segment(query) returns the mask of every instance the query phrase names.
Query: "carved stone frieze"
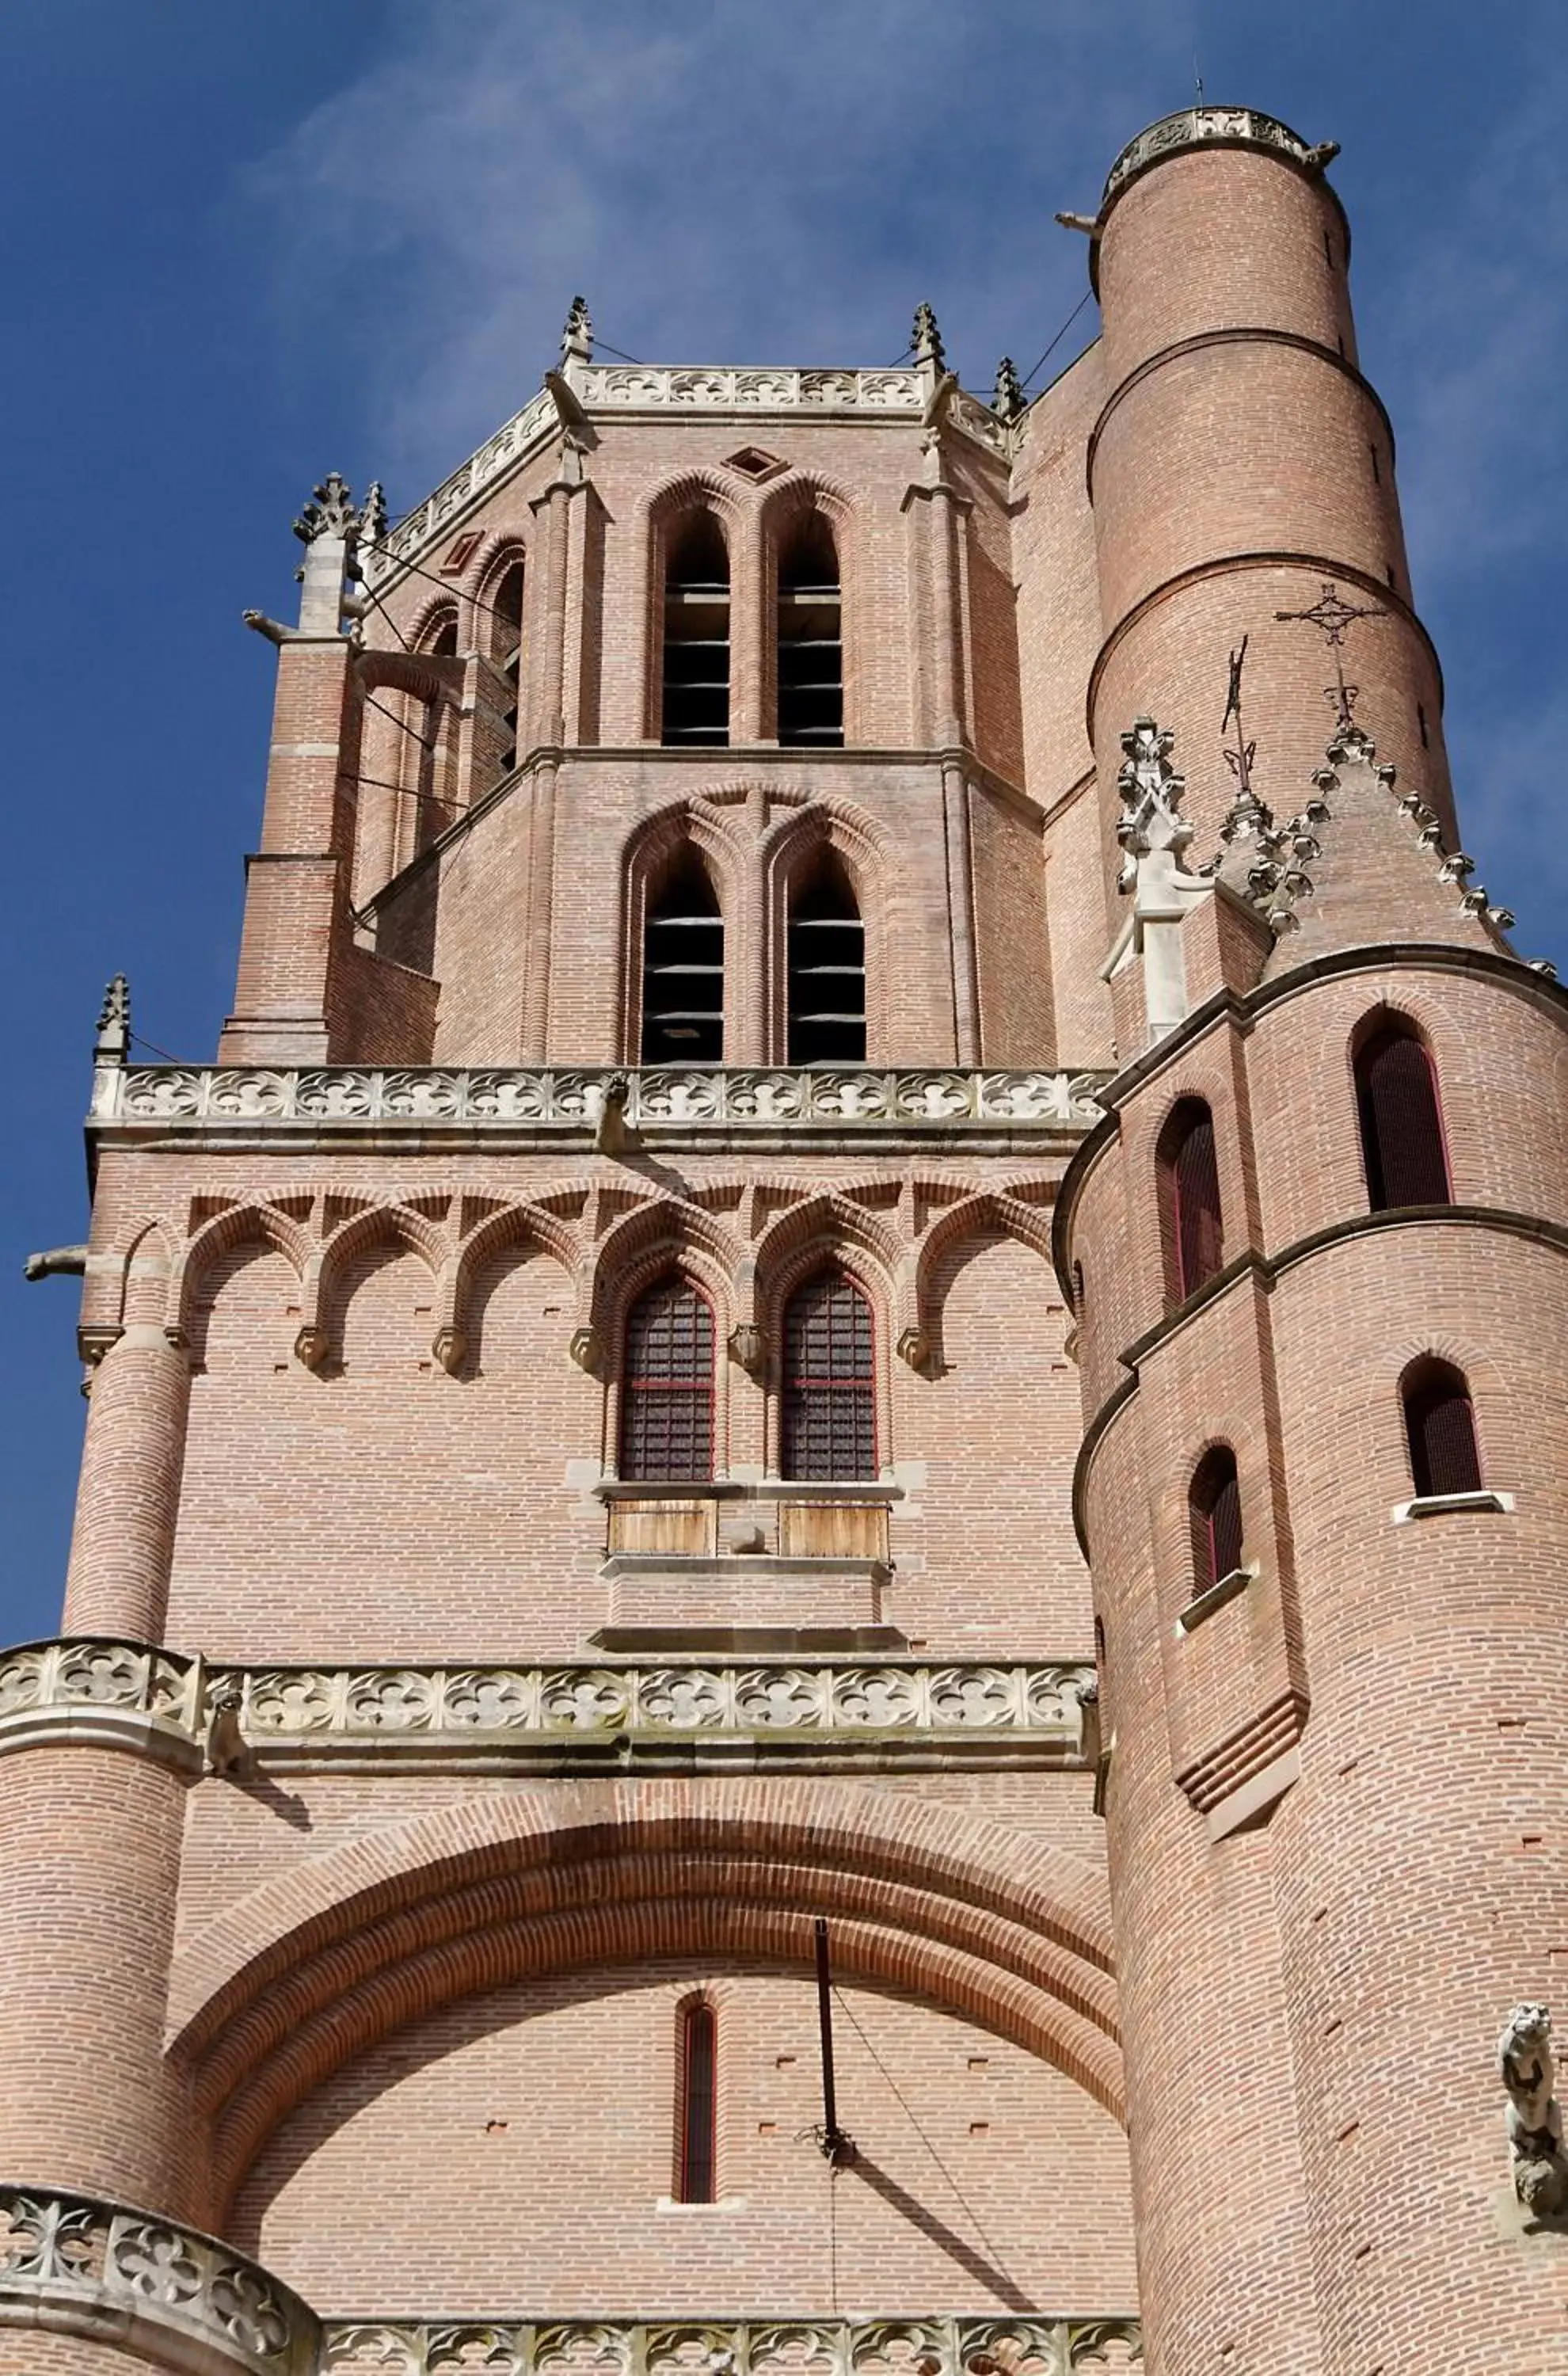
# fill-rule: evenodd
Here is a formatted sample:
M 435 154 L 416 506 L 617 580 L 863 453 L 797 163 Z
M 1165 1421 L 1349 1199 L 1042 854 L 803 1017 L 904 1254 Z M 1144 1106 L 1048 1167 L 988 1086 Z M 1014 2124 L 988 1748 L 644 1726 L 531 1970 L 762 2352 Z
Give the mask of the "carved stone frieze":
M 991 1748 L 1012 1763 L 1072 1764 L 1081 1749 L 1083 1697 L 1093 1682 L 1093 1666 L 1075 1661 L 1019 1663 L 763 1658 L 640 1664 L 559 1662 L 509 1667 L 205 1668 L 199 1659 L 132 1644 L 82 1640 L 29 1645 L 0 1657 L 0 1751 L 81 1732 L 87 1715 L 125 1727 L 125 1744 L 152 1746 L 153 1730 L 187 1744 L 192 1771 L 240 1772 L 251 1756 L 395 1755 L 394 1762 L 493 1763 L 498 1752 L 533 1764 L 559 1765 L 613 1742 L 655 1762 L 704 1735 L 721 1757 L 727 1744 L 752 1763 L 775 1741 L 793 1759 L 806 1735 L 830 1758 L 949 1749 L 966 1760 Z
M 600 1130 L 608 1087 L 624 1082 L 624 1123 L 638 1130 L 841 1130 L 869 1126 L 881 1134 L 1025 1125 L 1079 1135 L 1101 1116 L 1095 1096 L 1105 1074 L 1037 1070 L 883 1070 L 872 1068 L 535 1069 L 345 1068 L 305 1070 L 168 1065 L 101 1067 L 94 1075 L 91 1124 L 200 1124 L 232 1132 L 292 1123 L 334 1129 L 394 1123 L 576 1132 L 591 1141 Z
M 1168 116 L 1148 126 L 1123 148 L 1112 164 L 1105 184 L 1102 206 L 1120 193 L 1126 184 L 1159 159 L 1182 149 L 1206 146 L 1243 146 L 1273 149 L 1310 171 L 1321 171 L 1338 150 L 1333 142 L 1311 146 L 1282 122 L 1253 109 L 1200 104 Z
M 1028 2376 L 1068 2376 L 1078 2369 L 1105 2375 L 1142 2366 L 1140 2329 L 1134 2318 L 1055 2319 L 1004 2315 L 990 2317 L 921 2317 L 641 2323 L 591 2318 L 453 2324 L 330 2322 L 325 2326 L 322 2367 L 327 2375 L 451 2376 L 481 2367 L 488 2376 L 993 2376 L 993 2371 L 1028 2371 Z

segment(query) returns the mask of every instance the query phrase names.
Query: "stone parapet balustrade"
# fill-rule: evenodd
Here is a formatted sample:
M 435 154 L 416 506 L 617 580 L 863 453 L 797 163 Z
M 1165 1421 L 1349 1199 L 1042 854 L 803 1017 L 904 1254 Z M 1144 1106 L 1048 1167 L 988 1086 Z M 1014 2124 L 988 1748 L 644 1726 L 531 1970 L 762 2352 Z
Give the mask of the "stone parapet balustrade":
M 1160 119 L 1135 137 L 1116 158 L 1106 179 L 1103 200 L 1108 202 L 1141 172 L 1162 157 L 1185 148 L 1219 145 L 1273 148 L 1303 167 L 1320 164 L 1334 153 L 1332 143 L 1314 150 L 1285 123 L 1251 108 L 1200 104 Z
M 635 2322 L 612 2315 L 416 2321 L 324 2320 L 283 2282 L 220 2240 L 132 2207 L 51 2188 L 0 2184 L 0 2326 L 77 2335 L 189 2376 L 463 2376 L 479 2370 L 486 2376 L 1070 2376 L 1073 2370 L 1125 2371 L 1142 2364 L 1138 2323 L 1133 2317 L 1044 2315 Z
M 1069 1661 L 1006 1664 L 798 1657 L 464 1666 L 233 1668 L 132 1643 L 81 1639 L 26 1645 L 0 1657 L 0 1752 L 69 1738 L 147 1751 L 196 1767 L 208 1754 L 220 1770 L 256 1752 L 271 1763 L 572 1770 L 597 1764 L 720 1769 L 778 1763 L 823 1770 L 948 1757 L 966 1764 L 1073 1766 L 1082 1761 L 1085 1695 L 1092 1696 L 1093 1666 Z
M 1139 2325 L 1132 2317 L 992 2316 L 944 2316 L 847 2320 L 800 2318 L 643 2323 L 585 2319 L 446 2325 L 328 2322 L 324 2329 L 323 2370 L 389 2376 L 457 2376 L 479 2369 L 487 2376 L 1070 2376 L 1070 2370 L 1125 2370 L 1143 2365 Z
M 240 2368 L 259 2376 L 305 2376 L 321 2363 L 321 2327 L 310 2307 L 278 2279 L 218 2240 L 141 2212 L 88 2196 L 10 2184 L 0 2186 L 0 2325 L 79 2334 L 193 2376 L 213 2376 Z
M 126 1127 L 140 1136 L 195 1134 L 205 1140 L 288 1128 L 338 1140 L 374 1129 L 381 1139 L 396 1125 L 419 1132 L 422 1145 L 444 1135 L 593 1141 L 605 1128 L 607 1094 L 614 1084 L 625 1085 L 618 1126 L 666 1139 L 690 1132 L 702 1140 L 728 1133 L 750 1140 L 771 1134 L 863 1141 L 956 1131 L 967 1138 L 1040 1132 L 1080 1137 L 1101 1117 L 1095 1095 L 1108 1075 L 1061 1071 L 844 1068 L 342 1068 L 302 1069 L 101 1064 L 95 1073 L 89 1123 L 98 1133 Z

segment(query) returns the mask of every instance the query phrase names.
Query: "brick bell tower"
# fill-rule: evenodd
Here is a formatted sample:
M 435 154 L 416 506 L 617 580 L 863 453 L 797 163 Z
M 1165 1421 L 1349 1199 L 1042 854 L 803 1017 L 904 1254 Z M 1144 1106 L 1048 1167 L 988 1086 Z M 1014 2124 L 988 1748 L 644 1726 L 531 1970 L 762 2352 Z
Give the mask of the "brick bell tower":
M 1432 647 L 1410 603 L 1386 416 L 1358 367 L 1331 155 L 1255 111 L 1198 107 L 1151 127 L 1118 159 L 1087 233 L 1104 335 L 1032 404 L 1005 362 L 990 404 L 959 387 L 927 306 L 896 370 L 605 364 L 579 299 L 540 393 L 399 524 L 331 476 L 304 509 L 298 622 L 246 617 L 277 655 L 277 705 L 233 1006 L 213 1066 L 134 1063 L 125 985 L 105 1002 L 93 1077 L 91 1242 L 33 1265 L 81 1269 L 90 1404 L 62 1637 L 0 1658 L 0 2372 L 188 2376 L 1048 2376 L 1146 2366 L 1153 2376 L 1531 2376 L 1568 2369 L 1568 2190 L 1546 2008 L 1564 1959 L 1565 1566 L 1563 995 L 1518 956 L 1455 839 Z

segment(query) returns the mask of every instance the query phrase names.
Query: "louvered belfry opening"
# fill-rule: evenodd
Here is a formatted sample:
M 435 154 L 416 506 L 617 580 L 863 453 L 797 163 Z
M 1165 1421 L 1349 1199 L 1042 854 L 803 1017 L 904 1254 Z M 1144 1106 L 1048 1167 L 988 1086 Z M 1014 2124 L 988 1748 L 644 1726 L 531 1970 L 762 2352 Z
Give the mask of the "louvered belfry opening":
M 843 666 L 839 566 L 831 525 L 820 513 L 812 512 L 801 518 L 787 534 L 778 565 L 777 673 L 778 740 L 781 746 L 842 747 L 844 740 Z
M 1419 1363 L 1407 1372 L 1401 1391 L 1412 1482 L 1417 1498 L 1479 1491 L 1483 1486 L 1472 1403 L 1465 1376 L 1451 1364 L 1431 1359 Z
M 785 1318 L 780 1471 L 785 1478 L 821 1480 L 870 1480 L 877 1476 L 873 1319 L 870 1302 L 861 1289 L 839 1269 L 821 1271 L 796 1289 L 788 1304 Z
M 1195 1598 L 1239 1569 L 1242 1562 L 1242 1526 L 1239 1479 L 1234 1453 L 1229 1446 L 1218 1445 L 1206 1454 L 1194 1473 L 1189 1491 L 1189 1515 L 1193 1564 L 1193 1593 Z
M 713 1455 L 715 1331 L 711 1306 L 687 1279 L 672 1274 L 653 1284 L 634 1304 L 626 1319 L 621 1405 L 620 1474 L 631 1480 L 696 1481 L 711 1478 Z
M 715 886 L 696 852 L 688 848 L 675 859 L 648 904 L 645 922 L 640 1054 L 644 1064 L 723 1061 L 724 927 Z
M 691 514 L 672 530 L 665 578 L 661 740 L 666 746 L 726 746 L 730 740 L 730 561 L 722 529 L 712 513 L 701 509 Z
M 457 712 L 445 699 L 434 699 L 415 709 L 413 722 L 423 738 L 424 747 L 410 745 L 420 765 L 411 838 L 414 855 L 425 850 L 452 819 L 447 797 L 457 723 Z M 448 659 L 457 656 L 458 630 L 456 613 L 447 613 L 429 630 L 421 648 L 434 657 Z
M 678 2110 L 675 2200 L 688 2204 L 708 2204 L 717 2200 L 717 2020 L 714 2007 L 705 2000 L 685 2003 L 680 2014 L 680 2099 Z
M 501 774 L 508 774 L 517 764 L 520 699 L 521 645 L 525 573 L 521 562 L 508 566 L 500 580 L 492 600 L 492 647 L 493 658 L 507 683 L 507 705 L 504 713 L 508 740 L 500 758 Z
M 1156 1167 L 1167 1301 L 1171 1307 L 1182 1302 L 1220 1269 L 1223 1262 L 1223 1234 L 1216 1139 L 1212 1111 L 1204 1100 L 1191 1098 L 1180 1099 L 1162 1129 L 1157 1147 Z
M 849 879 L 835 852 L 826 849 L 791 894 L 788 927 L 788 1063 L 802 1065 L 864 1063 L 866 1055 L 866 995 L 864 928 Z
M 1423 1204 L 1447 1204 L 1452 1196 L 1435 1067 L 1429 1051 L 1415 1028 L 1398 1017 L 1388 1017 L 1363 1038 L 1355 1055 L 1354 1073 L 1362 1154 L 1370 1206 L 1374 1211 Z

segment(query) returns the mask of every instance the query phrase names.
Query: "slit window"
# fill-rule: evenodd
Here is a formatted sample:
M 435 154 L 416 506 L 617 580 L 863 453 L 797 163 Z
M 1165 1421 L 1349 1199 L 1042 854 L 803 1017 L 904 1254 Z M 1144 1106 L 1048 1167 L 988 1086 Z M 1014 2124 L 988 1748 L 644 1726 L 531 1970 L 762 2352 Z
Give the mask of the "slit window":
M 1433 1360 L 1417 1363 L 1402 1384 L 1402 1403 L 1412 1483 L 1417 1499 L 1481 1491 L 1483 1486 L 1471 1397 L 1464 1375 L 1453 1365 Z
M 1157 1149 L 1157 1179 L 1167 1301 L 1171 1309 L 1182 1302 L 1220 1269 L 1223 1262 L 1223 1233 L 1216 1140 L 1212 1111 L 1204 1100 L 1190 1098 L 1180 1099 L 1162 1129 Z
M 788 926 L 788 1063 L 800 1065 L 864 1063 L 866 1056 L 866 989 L 864 928 L 853 891 L 837 854 L 826 850 L 812 872 L 796 887 L 790 900 Z
M 787 1478 L 819 1480 L 875 1479 L 877 1471 L 872 1309 L 862 1290 L 837 1267 L 818 1274 L 794 1291 L 786 1309 L 780 1474 Z
M 714 2008 L 704 2000 L 685 2004 L 680 2015 L 680 2096 L 677 2124 L 676 2200 L 685 2204 L 711 2204 L 717 2200 L 717 2023 Z
M 722 1062 L 723 1052 L 724 925 L 714 886 L 698 856 L 688 849 L 675 861 L 648 907 L 645 921 L 642 996 L 641 1060 L 645 1064 Z
M 688 1280 L 674 1275 L 658 1281 L 636 1301 L 627 1317 L 622 1389 L 620 1472 L 627 1480 L 696 1481 L 711 1479 L 714 1428 L 714 1323 L 711 1306 Z
M 1403 1017 L 1384 1016 L 1362 1040 L 1354 1058 L 1354 1076 L 1362 1158 L 1371 1210 L 1452 1202 L 1435 1065 L 1422 1038 Z
M 830 524 L 820 513 L 811 513 L 794 526 L 783 547 L 778 569 L 777 673 L 778 740 L 782 746 L 841 747 L 845 740 L 839 565 Z
M 698 510 L 672 529 L 665 576 L 661 735 L 664 745 L 726 746 L 730 738 L 730 564 L 724 537 L 718 519 L 709 512 Z
M 1218 1444 L 1206 1453 L 1194 1475 L 1189 1492 L 1189 1522 L 1192 1550 L 1193 1595 L 1195 1598 L 1240 1569 L 1242 1563 L 1241 1508 L 1236 1459 L 1230 1447 Z

